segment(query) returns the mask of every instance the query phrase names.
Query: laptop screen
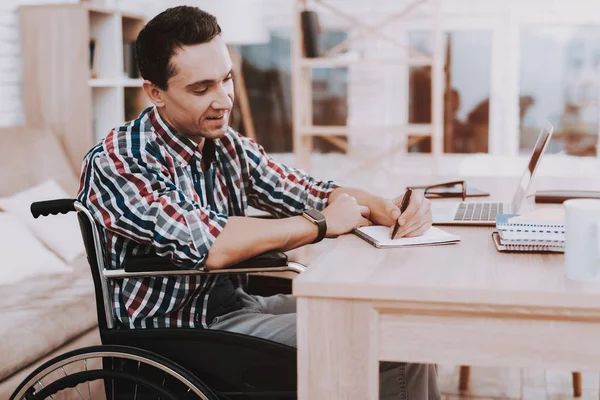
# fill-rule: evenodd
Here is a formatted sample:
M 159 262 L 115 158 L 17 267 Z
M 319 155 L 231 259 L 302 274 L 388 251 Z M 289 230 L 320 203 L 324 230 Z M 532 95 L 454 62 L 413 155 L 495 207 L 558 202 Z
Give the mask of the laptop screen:
M 511 208 L 511 213 L 517 213 L 522 204 L 538 166 L 541 158 L 550 140 L 550 138 L 553 132 L 553 126 L 548 122 L 546 122 L 539 135 L 533 150 L 532 155 L 519 183 L 512 201 Z

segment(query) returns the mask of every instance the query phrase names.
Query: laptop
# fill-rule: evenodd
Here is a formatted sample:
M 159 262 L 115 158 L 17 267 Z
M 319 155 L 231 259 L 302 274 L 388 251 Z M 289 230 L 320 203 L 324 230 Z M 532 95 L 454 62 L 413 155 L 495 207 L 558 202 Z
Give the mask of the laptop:
M 497 214 L 517 214 L 526 196 L 527 191 L 532 181 L 542 156 L 544 154 L 553 132 L 553 127 L 550 123 L 546 122 L 538 137 L 528 164 L 517 187 L 512 200 L 510 203 L 500 202 L 456 202 L 442 202 L 432 201 L 431 207 L 433 224 L 446 225 L 472 225 L 495 226 Z

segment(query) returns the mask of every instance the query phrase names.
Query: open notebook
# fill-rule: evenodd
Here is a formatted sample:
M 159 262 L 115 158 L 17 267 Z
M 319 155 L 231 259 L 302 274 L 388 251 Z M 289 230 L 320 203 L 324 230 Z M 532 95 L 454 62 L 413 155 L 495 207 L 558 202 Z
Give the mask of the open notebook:
M 456 243 L 460 242 L 460 236 L 456 235 L 450 234 L 436 227 L 432 227 L 421 236 L 409 238 L 390 239 L 390 228 L 383 226 L 366 226 L 354 230 L 353 233 L 360 237 L 377 248 L 390 248 L 416 246 L 439 245 Z

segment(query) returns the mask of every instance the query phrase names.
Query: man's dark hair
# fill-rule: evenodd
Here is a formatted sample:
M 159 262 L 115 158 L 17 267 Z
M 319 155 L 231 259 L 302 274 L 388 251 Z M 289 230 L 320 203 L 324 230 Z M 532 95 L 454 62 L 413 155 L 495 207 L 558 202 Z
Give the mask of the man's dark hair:
M 166 10 L 156 16 L 146 24 L 139 34 L 136 41 L 136 58 L 138 67 L 143 78 L 150 81 L 160 88 L 166 91 L 168 80 L 177 73 L 171 62 L 172 57 L 178 48 L 188 45 L 200 44 L 208 42 L 221 33 L 221 29 L 214 16 L 196 7 L 186 6 L 177 6 Z

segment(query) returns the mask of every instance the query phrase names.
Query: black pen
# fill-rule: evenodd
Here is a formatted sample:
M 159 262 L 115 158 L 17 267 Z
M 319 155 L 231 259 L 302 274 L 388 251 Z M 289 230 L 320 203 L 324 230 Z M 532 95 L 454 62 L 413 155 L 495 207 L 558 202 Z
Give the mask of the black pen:
M 410 198 L 412 193 L 412 189 L 408 187 L 404 195 L 401 203 L 400 210 L 401 214 L 404 213 L 409 204 Z M 399 225 L 398 219 L 397 218 L 391 237 L 393 240 L 400 226 Z

